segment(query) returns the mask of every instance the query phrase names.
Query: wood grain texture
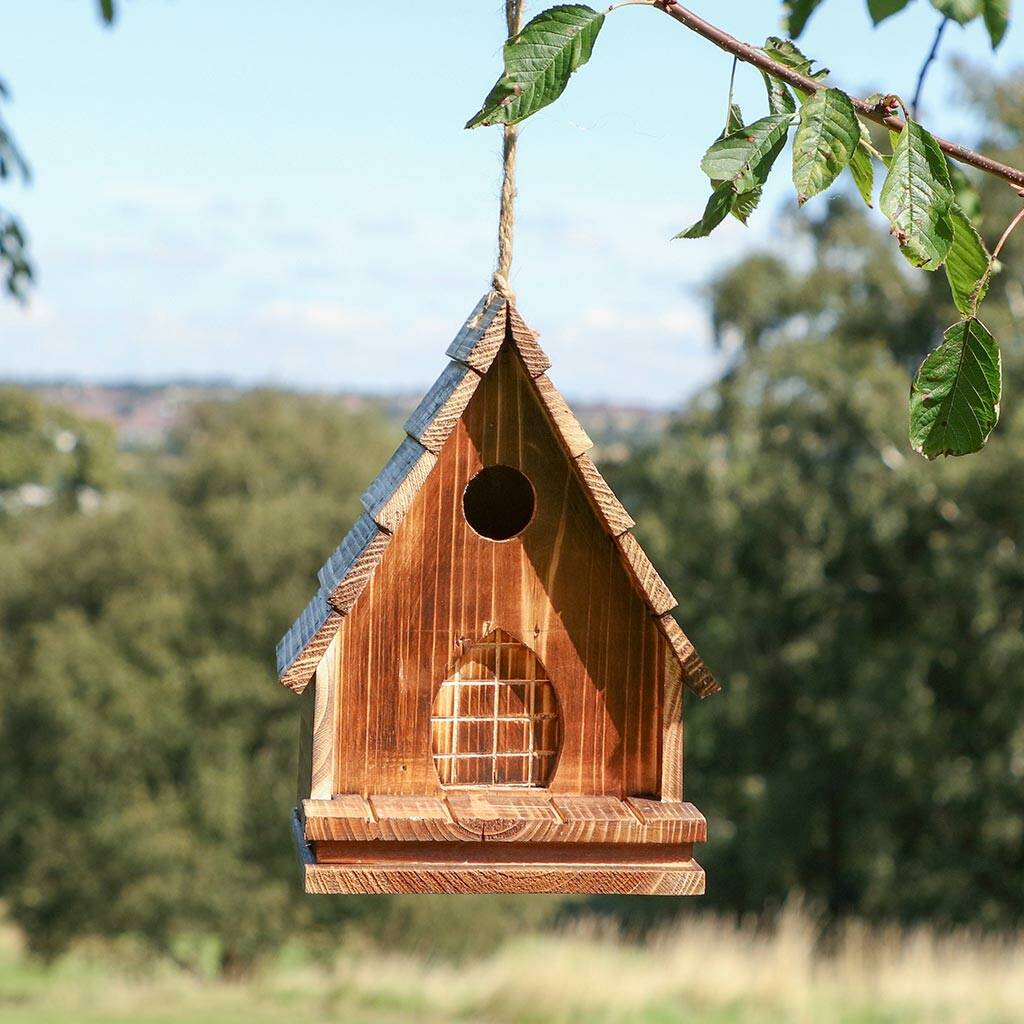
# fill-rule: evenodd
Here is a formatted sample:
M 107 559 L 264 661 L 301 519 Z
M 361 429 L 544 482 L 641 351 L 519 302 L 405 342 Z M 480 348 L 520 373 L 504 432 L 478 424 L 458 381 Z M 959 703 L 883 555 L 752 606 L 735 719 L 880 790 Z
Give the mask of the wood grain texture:
M 552 365 L 550 360 L 537 342 L 538 334 L 528 327 L 516 308 L 510 305 L 508 311 L 508 337 L 516 348 L 529 375 L 535 378 L 546 372 Z
M 561 752 L 550 783 L 553 793 L 656 794 L 660 791 L 661 700 L 667 640 L 631 580 L 614 541 L 595 512 L 574 461 L 565 453 L 516 349 L 505 346 L 482 381 L 398 530 L 385 549 L 362 597 L 345 618 L 339 636 L 340 672 L 337 793 L 440 794 L 440 786 L 431 755 L 430 721 L 435 692 L 463 651 L 496 628 L 504 629 L 536 653 L 552 680 L 564 718 Z M 470 528 L 462 515 L 461 496 L 468 481 L 484 466 L 501 463 L 519 469 L 532 481 L 537 497 L 535 517 L 521 535 L 500 544 L 483 539 Z
M 721 687 L 704 663 L 690 640 L 672 614 L 665 614 L 659 618 L 659 624 L 670 645 L 672 650 L 682 669 L 684 682 L 689 689 L 702 699 L 721 690 Z
M 405 432 L 434 454 L 439 453 L 458 420 L 462 415 L 480 380 L 480 376 L 470 368 L 453 360 L 447 366 L 433 386 L 405 423 Z
M 407 436 L 362 497 L 362 503 L 365 510 L 382 529 L 393 534 L 400 524 L 417 493 L 436 462 L 436 456 L 413 438 Z
M 507 302 L 499 297 L 494 297 L 487 306 L 482 299 L 446 352 L 450 359 L 463 363 L 481 375 L 486 374 L 506 338 L 507 324 Z
M 375 534 L 354 560 L 343 577 L 335 585 L 330 595 L 330 604 L 341 615 L 347 614 L 355 604 L 369 583 L 391 538 L 390 534 L 377 527 Z
M 673 655 L 668 652 L 666 659 L 663 722 L 662 777 L 660 794 L 662 801 L 682 801 L 684 793 L 683 786 L 684 756 L 684 710 L 682 668 Z
M 312 677 L 337 632 L 342 616 L 335 610 L 328 608 L 327 614 L 321 625 L 300 650 L 298 654 L 281 676 L 281 683 L 296 693 L 301 694 Z
M 703 894 L 705 887 L 704 870 L 693 859 L 675 864 L 621 866 L 554 863 L 550 864 L 465 866 L 434 862 L 394 865 L 363 866 L 303 864 L 305 892 L 315 894 L 472 894 L 505 893 L 533 894 L 546 893 L 690 896 Z
M 379 841 L 315 842 L 310 844 L 317 864 L 386 865 L 432 862 L 438 864 L 515 866 L 535 864 L 585 864 L 589 866 L 656 865 L 685 863 L 692 860 L 693 843 L 666 844 L 521 842 L 499 843 L 478 841 L 436 843 L 428 841 L 396 842 Z
M 313 726 L 316 681 L 314 676 L 301 695 L 300 700 L 299 733 L 297 775 L 297 798 L 299 805 L 310 796 L 312 780 L 312 748 Z
M 677 823 L 683 838 L 677 841 L 696 843 L 706 842 L 707 830 L 706 820 L 703 815 L 693 804 L 685 802 L 672 802 L 630 797 L 626 801 L 634 812 L 649 826 L 660 824 Z
M 706 820 L 692 804 L 595 796 L 553 795 L 546 791 L 473 790 L 448 790 L 443 797 L 372 795 L 367 799 L 357 794 L 336 795 L 333 799 L 307 799 L 301 803 L 306 837 L 312 841 L 456 841 L 629 844 L 693 843 L 706 833 Z
M 594 446 L 592 441 L 548 376 L 543 373 L 534 379 L 538 394 L 549 417 L 550 421 L 566 452 L 574 459 L 588 451 Z
M 316 669 L 312 725 L 311 752 L 310 799 L 328 799 L 332 796 L 336 757 L 335 735 L 337 727 L 336 715 L 338 656 L 338 639 L 335 635 Z
M 635 527 L 635 522 L 610 488 L 590 456 L 585 453 L 577 457 L 576 463 L 595 510 L 611 536 L 618 536 Z
M 675 607 L 677 603 L 675 598 L 633 535 L 627 532 L 617 537 L 616 541 L 624 561 L 638 588 L 646 595 L 647 601 L 653 611 L 659 616 Z

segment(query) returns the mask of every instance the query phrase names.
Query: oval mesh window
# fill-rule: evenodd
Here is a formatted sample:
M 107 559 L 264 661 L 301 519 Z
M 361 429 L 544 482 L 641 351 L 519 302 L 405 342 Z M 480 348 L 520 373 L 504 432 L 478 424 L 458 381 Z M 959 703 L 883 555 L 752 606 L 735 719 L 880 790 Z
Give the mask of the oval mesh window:
M 432 711 L 432 742 L 434 763 L 443 786 L 547 786 L 552 775 L 560 746 L 560 719 L 555 691 L 538 657 L 528 648 L 506 632 L 496 629 L 459 659 L 449 677 L 441 683 Z

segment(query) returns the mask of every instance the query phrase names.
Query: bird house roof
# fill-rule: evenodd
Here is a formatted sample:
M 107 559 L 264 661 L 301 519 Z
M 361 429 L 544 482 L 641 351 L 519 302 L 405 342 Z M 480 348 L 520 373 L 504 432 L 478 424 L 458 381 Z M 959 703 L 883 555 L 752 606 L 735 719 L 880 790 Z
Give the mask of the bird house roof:
M 680 665 L 686 685 L 701 698 L 720 688 L 671 613 L 677 602 L 632 533 L 635 522 L 615 496 L 588 453 L 593 443 L 545 372 L 552 365 L 516 308 L 501 297 L 486 297 L 480 301 L 446 352 L 451 361 L 405 423 L 406 437 L 362 497 L 363 513 L 318 573 L 320 588 L 276 647 L 280 681 L 296 692 L 302 692 L 341 624 L 372 577 L 383 554 L 479 384 L 506 342 L 515 347 L 560 443 L 574 466 L 602 526 L 614 540 L 634 588 L 647 604 Z

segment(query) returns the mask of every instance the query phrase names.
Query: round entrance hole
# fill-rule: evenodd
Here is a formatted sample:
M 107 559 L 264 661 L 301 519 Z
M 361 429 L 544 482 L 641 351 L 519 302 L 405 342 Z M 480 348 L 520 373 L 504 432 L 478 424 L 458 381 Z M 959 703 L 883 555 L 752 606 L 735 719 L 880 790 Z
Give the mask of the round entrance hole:
M 503 465 L 485 467 L 470 480 L 463 493 L 463 509 L 466 520 L 474 531 L 482 537 L 497 541 L 507 540 L 519 535 L 529 524 L 535 511 L 535 494 L 529 479 L 517 469 Z

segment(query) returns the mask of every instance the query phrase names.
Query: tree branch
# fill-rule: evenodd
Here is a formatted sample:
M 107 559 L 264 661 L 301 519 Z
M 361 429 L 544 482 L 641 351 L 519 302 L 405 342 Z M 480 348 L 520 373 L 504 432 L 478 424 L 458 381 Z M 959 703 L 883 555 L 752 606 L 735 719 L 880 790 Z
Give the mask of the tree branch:
M 813 93 L 827 87 L 820 82 L 771 59 L 762 50 L 740 41 L 696 15 L 674 0 L 655 0 L 653 5 L 684 26 L 730 54 L 805 92 Z M 1018 187 L 1024 187 L 1024 172 L 983 155 L 961 145 L 936 137 L 937 144 L 951 158 L 1002 179 Z M 873 105 L 851 96 L 852 104 L 862 116 L 897 132 L 904 128 L 905 121 L 888 113 L 890 106 L 884 103 Z
M 940 22 L 930 50 L 919 72 L 914 95 L 911 104 L 912 115 L 916 120 L 926 77 L 929 70 L 937 55 L 945 29 L 950 19 L 944 15 Z

